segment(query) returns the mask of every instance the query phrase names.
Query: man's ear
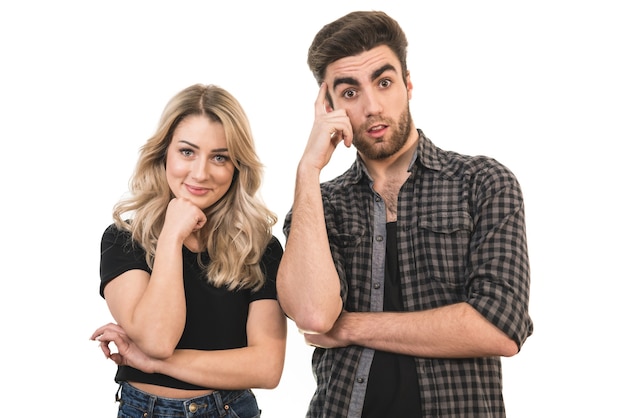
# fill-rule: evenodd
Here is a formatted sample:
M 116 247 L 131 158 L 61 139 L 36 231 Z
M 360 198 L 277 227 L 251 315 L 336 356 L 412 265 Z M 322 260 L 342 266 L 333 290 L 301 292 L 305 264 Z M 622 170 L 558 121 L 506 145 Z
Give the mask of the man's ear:
M 407 89 L 408 99 L 411 100 L 412 96 L 413 85 L 411 81 L 410 75 L 410 71 L 408 70 L 407 69 L 406 76 L 406 85 Z

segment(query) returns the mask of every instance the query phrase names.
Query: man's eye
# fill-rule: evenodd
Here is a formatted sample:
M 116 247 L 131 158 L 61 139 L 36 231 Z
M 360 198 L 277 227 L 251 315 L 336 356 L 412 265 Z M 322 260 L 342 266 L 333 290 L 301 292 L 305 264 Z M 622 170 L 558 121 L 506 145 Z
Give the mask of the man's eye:
M 350 89 L 352 90 L 346 90 L 343 95 L 343 97 L 348 99 L 352 98 L 356 96 L 356 94 L 355 90 L 354 90 Z
M 384 79 L 380 81 L 380 86 L 385 88 L 390 86 L 391 85 L 391 81 L 388 79 Z

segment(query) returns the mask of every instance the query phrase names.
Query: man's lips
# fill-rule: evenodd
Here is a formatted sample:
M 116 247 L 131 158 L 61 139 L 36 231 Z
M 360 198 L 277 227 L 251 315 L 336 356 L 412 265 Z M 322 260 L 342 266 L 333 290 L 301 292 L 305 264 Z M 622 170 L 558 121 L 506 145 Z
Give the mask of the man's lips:
M 368 134 L 375 137 L 379 137 L 383 135 L 386 131 L 388 127 L 387 125 L 378 124 L 369 128 L 367 131 Z

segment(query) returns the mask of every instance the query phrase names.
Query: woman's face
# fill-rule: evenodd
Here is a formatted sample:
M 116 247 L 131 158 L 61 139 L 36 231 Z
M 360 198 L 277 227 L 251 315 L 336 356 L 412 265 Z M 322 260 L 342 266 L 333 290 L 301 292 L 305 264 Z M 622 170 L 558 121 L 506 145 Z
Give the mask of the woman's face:
M 178 198 L 183 198 L 189 200 L 203 210 L 211 206 L 221 199 L 227 192 L 233 180 L 235 168 L 228 151 L 223 125 L 202 115 L 191 115 L 182 120 L 178 125 L 173 134 L 172 140 L 167 150 L 166 161 L 166 177 L 172 193 Z

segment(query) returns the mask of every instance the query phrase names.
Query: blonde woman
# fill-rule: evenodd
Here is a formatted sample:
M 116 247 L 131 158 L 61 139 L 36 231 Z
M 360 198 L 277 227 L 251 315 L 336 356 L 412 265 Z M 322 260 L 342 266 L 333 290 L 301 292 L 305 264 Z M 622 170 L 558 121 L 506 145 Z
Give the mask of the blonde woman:
M 119 366 L 115 378 L 118 383 L 119 417 L 259 417 L 260 411 L 251 388 L 275 388 L 283 371 L 286 341 L 286 319 L 276 299 L 275 276 L 284 249 L 271 232 L 277 219 L 257 195 L 262 180 L 262 166 L 257 156 L 247 117 L 239 103 L 231 94 L 216 85 L 197 85 L 188 87 L 173 97 L 165 108 L 156 132 L 142 148 L 130 186 L 130 194 L 115 205 L 112 224 L 103 233 L 101 248 L 101 290 L 115 322 L 96 329 L 91 338 L 99 341 L 102 351 Z M 110 349 L 111 341 L 117 346 L 117 353 Z

